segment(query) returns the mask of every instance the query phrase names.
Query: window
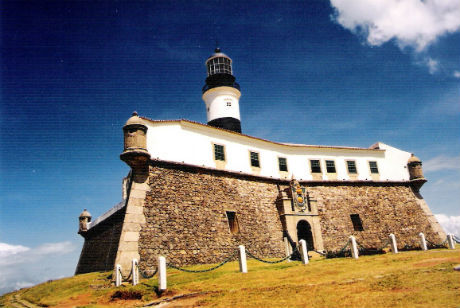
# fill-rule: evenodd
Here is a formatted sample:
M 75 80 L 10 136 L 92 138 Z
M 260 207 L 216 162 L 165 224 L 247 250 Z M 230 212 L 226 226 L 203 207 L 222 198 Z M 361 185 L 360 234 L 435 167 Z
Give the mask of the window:
M 225 159 L 224 146 L 220 145 L 214 144 L 214 156 L 215 160 L 224 161 L 225 161 Z
M 347 161 L 348 173 L 352 174 L 356 174 L 357 172 L 356 165 L 355 161 Z
M 226 104 L 229 108 L 231 106 L 231 102 L 227 102 Z
M 226 211 L 226 213 L 230 230 L 231 233 L 234 234 L 239 233 L 239 228 L 238 221 L 236 216 L 236 212 L 230 211 Z
M 336 173 L 335 162 L 331 160 L 326 160 L 326 169 L 327 173 Z
M 364 230 L 362 224 L 362 222 L 359 216 L 359 214 L 351 214 L 350 217 L 352 221 L 354 230 L 357 231 L 362 231 Z
M 250 162 L 252 167 L 258 167 L 259 169 L 260 165 L 259 158 L 259 153 L 255 152 L 250 152 Z
M 229 59 L 222 57 L 217 57 L 208 61 L 207 65 L 208 69 L 208 75 L 212 75 L 220 73 L 232 74 L 232 72 L 231 63 Z
M 280 157 L 278 158 L 279 162 L 279 170 L 282 171 L 288 171 L 287 162 L 286 158 Z
M 377 163 L 376 161 L 369 161 L 369 165 L 371 173 L 373 174 L 377 174 L 379 173 Z
M 311 170 L 312 173 L 321 173 L 321 169 L 320 162 L 319 160 L 310 160 Z

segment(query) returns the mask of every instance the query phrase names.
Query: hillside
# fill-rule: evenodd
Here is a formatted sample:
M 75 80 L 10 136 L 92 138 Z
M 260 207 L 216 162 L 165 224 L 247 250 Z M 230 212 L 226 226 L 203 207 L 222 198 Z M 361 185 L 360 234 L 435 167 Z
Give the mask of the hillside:
M 141 307 L 148 304 L 152 307 L 336 307 L 458 307 L 460 300 L 460 273 L 453 270 L 454 266 L 460 263 L 459 245 L 456 250 L 438 249 L 425 252 L 419 251 L 402 252 L 396 255 L 389 253 L 383 255 L 363 256 L 356 260 L 349 258 L 325 259 L 316 255 L 306 267 L 297 262 L 285 262 L 278 264 L 265 264 L 252 259 L 248 261 L 249 274 L 238 273 L 238 262 L 230 262 L 215 271 L 197 274 L 168 269 L 168 290 L 160 295 L 156 293 L 157 276 L 149 280 L 142 280 L 138 286 L 133 287 L 128 284 L 116 288 L 111 284 L 110 273 L 91 273 L 49 282 L 8 294 L 0 297 L 0 305 L 6 307 L 107 307 L 111 306 L 126 307 Z M 189 267 L 195 269 L 209 269 L 210 265 Z

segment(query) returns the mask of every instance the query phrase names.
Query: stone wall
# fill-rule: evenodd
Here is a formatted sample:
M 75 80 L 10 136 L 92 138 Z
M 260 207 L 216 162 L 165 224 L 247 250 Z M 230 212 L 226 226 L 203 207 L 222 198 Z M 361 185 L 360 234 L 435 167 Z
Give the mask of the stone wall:
M 122 208 L 103 221 L 96 225 L 83 235 L 85 240 L 75 274 L 79 274 L 98 271 L 109 271 L 113 270 L 122 228 L 123 221 L 125 214 L 125 208 Z
M 354 235 L 359 243 L 368 248 L 379 248 L 387 240 L 390 233 L 395 234 L 400 249 L 406 245 L 419 246 L 419 233 L 423 232 L 428 240 L 435 243 L 440 243 L 445 238 L 445 234 L 439 226 L 428 219 L 427 215 L 420 204 L 423 200 L 419 194 L 413 192 L 408 184 L 361 183 L 341 185 L 310 185 L 308 189 L 313 199 L 317 200 L 318 213 L 320 217 L 324 248 L 333 251 L 341 248 L 346 242 L 349 235 Z M 355 231 L 350 216 L 352 214 L 359 214 L 364 231 Z
M 155 162 L 150 167 L 149 186 L 144 205 L 144 213 L 146 221 L 140 232 L 139 245 L 140 262 L 142 269 L 154 266 L 158 255 L 165 255 L 170 263 L 178 265 L 219 262 L 226 258 L 238 245 L 243 244 L 253 253 L 262 257 L 283 257 L 285 253 L 283 241 L 283 228 L 277 208 L 279 202 L 280 190 L 286 186 L 286 182 L 182 165 Z M 368 248 L 380 248 L 390 233 L 395 233 L 400 248 L 406 245 L 418 246 L 418 232 L 424 232 L 429 241 L 440 243 L 444 235 L 430 220 L 420 204 L 424 202 L 420 195 L 413 192 L 408 183 L 336 182 L 306 182 L 301 185 L 306 186 L 312 199 L 318 200 L 312 205 L 317 207 L 320 221 L 320 230 L 325 249 L 331 251 L 340 249 L 346 242 L 350 235 L 355 235 L 359 243 Z M 239 234 L 232 234 L 229 227 L 226 211 L 236 211 L 240 230 Z M 364 231 L 355 231 L 349 215 L 359 214 L 363 225 Z
M 112 270 L 118 252 L 117 263 L 122 264 L 125 275 L 129 274 L 131 258 L 139 258 L 141 270 L 150 269 L 155 266 L 158 255 L 166 256 L 169 262 L 178 266 L 203 263 L 217 263 L 223 261 L 241 244 L 254 254 L 264 258 L 284 256 L 283 229 L 279 209 L 283 203 L 281 191 L 286 189 L 289 182 L 255 176 L 151 160 L 148 172 L 143 173 L 142 179 L 135 178 L 129 194 L 127 206 L 92 228 L 84 235 L 85 242 L 76 273 Z M 291 219 L 290 233 L 295 231 L 298 219 L 315 219 L 313 230 L 315 241 L 322 242 L 325 251 L 339 250 L 347 242 L 349 235 L 354 235 L 359 243 L 367 248 L 380 248 L 387 240 L 390 233 L 395 233 L 399 249 L 407 245 L 419 247 L 418 232 L 423 232 L 429 241 L 440 244 L 445 238 L 445 234 L 419 193 L 413 191 L 408 182 L 301 182 L 314 200 L 312 213 L 297 213 L 305 218 Z M 240 232 L 235 233 L 230 230 L 227 211 L 235 212 Z M 359 214 L 364 231 L 354 231 L 350 214 Z
M 236 249 L 238 245 L 243 244 L 256 255 L 266 257 L 280 257 L 284 256 L 283 236 L 280 218 L 275 204 L 278 196 L 278 188 L 275 183 L 261 179 L 252 179 L 234 176 L 214 170 L 199 169 L 176 165 L 170 166 L 153 165 L 151 169 L 149 182 L 150 190 L 147 194 L 144 209 L 146 222 L 140 233 L 139 246 L 141 268 L 155 265 L 157 255 L 165 255 L 168 261 L 176 265 L 220 262 Z M 236 234 L 231 233 L 225 211 L 236 211 L 240 232 Z

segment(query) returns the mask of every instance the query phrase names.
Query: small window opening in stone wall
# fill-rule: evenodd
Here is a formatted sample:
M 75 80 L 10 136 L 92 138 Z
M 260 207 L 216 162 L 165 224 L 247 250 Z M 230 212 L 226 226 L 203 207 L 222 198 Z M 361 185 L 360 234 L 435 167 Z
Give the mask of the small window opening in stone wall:
M 236 214 L 236 212 L 230 211 L 226 211 L 226 213 L 228 220 L 229 227 L 232 234 L 236 234 L 239 233 L 239 226 Z
M 353 225 L 355 231 L 362 231 L 364 230 L 362 224 L 362 222 L 360 218 L 359 214 L 351 214 L 350 217 L 352 221 Z

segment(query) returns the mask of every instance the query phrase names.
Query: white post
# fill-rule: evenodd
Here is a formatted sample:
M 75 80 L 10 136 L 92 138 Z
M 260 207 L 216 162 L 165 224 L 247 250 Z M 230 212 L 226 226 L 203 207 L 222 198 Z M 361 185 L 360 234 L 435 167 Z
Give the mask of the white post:
M 390 242 L 391 246 L 391 249 L 393 253 L 397 254 L 398 252 L 397 244 L 395 235 L 391 233 L 389 236 L 390 238 L 391 244 Z
M 358 259 L 359 258 L 359 254 L 355 237 L 354 236 L 350 236 L 349 239 L 351 243 L 351 250 L 352 256 L 354 259 Z
M 159 256 L 158 259 L 158 287 L 159 291 L 164 291 L 167 289 L 166 264 L 166 258 L 162 256 Z
M 304 265 L 308 264 L 309 262 L 308 256 L 307 249 L 306 241 L 302 239 L 299 241 L 300 247 L 301 260 Z
M 426 241 L 425 237 L 423 233 L 419 233 L 421 245 L 422 250 L 424 251 L 428 250 L 427 247 Z
M 286 256 L 286 257 L 290 255 L 291 253 L 291 247 L 287 237 L 284 237 L 285 250 Z M 287 262 L 291 262 L 291 258 L 289 258 L 288 257 Z
M 122 282 L 121 269 L 121 265 L 117 264 L 115 269 L 116 273 L 115 286 L 118 287 L 120 286 Z
M 247 267 L 246 254 L 244 245 L 239 245 L 239 262 L 240 272 L 243 273 L 247 273 Z
M 453 234 L 449 234 L 448 233 L 447 238 L 449 249 L 455 249 L 455 243 L 453 238 Z
M 139 282 L 139 276 L 138 265 L 138 261 L 135 259 L 133 259 L 132 262 L 132 270 L 131 274 L 132 278 L 132 282 L 133 286 L 137 285 Z

